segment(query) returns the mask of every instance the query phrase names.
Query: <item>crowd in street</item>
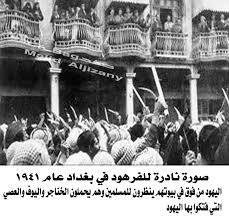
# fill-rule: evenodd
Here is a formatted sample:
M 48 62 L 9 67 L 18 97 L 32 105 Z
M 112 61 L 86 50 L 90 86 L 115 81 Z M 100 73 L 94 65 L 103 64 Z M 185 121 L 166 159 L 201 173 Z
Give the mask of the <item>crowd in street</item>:
M 165 108 L 160 99 L 155 103 L 154 110 L 151 114 L 149 108 L 145 108 L 134 117 L 134 122 L 132 125 L 120 124 L 120 116 L 118 112 L 114 112 L 118 120 L 116 124 L 110 123 L 107 119 L 95 122 L 91 116 L 77 115 L 73 107 L 70 107 L 71 111 L 66 114 L 65 119 L 52 113 L 40 114 L 40 123 L 31 125 L 31 123 L 24 119 L 18 120 L 16 116 L 14 121 L 8 125 L 1 125 L 0 134 L 0 164 L 3 165 L 208 165 L 229 164 L 229 149 L 228 145 L 229 133 L 229 128 L 228 123 L 222 112 L 219 112 L 216 117 L 216 122 L 208 122 L 192 127 L 189 113 L 187 112 L 182 116 L 177 109 L 177 121 L 174 123 L 170 122 L 166 123 Z

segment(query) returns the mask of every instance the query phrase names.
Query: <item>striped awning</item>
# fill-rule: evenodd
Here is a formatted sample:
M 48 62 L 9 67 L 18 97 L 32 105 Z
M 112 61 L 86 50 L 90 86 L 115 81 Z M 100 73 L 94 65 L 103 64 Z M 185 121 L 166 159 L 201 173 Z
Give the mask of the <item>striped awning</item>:
M 193 2 L 193 17 L 195 17 L 199 14 L 204 11 L 211 11 L 216 12 L 229 13 L 229 0 L 217 0 L 192 0 Z

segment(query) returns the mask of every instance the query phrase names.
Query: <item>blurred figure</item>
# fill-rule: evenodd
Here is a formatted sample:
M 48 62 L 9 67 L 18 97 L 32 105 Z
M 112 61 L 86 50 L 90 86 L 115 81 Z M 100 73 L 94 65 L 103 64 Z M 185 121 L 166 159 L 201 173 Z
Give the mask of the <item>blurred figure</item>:
M 86 12 L 85 5 L 86 4 L 81 4 L 81 6 L 79 12 L 79 18 L 84 19 L 88 19 L 88 16 Z
M 127 6 L 126 9 L 126 11 L 124 15 L 124 22 L 127 23 L 131 23 L 132 21 L 133 13 L 131 11 L 129 6 Z
M 176 19 L 176 23 L 175 21 L 173 28 L 172 26 L 172 32 L 178 33 L 182 33 L 182 24 L 181 19 Z
M 115 23 L 118 24 L 122 24 L 124 20 L 123 13 L 122 9 L 120 8 L 118 11 L 118 13 L 115 17 Z
M 43 21 L 44 18 L 40 8 L 39 2 L 35 2 L 37 3 L 34 3 L 33 10 L 33 16 L 35 20 L 36 21 L 38 22 Z M 35 32 L 35 37 L 39 37 L 40 35 L 40 31 L 39 26 L 37 26 L 34 28 Z
M 89 16 L 89 20 L 93 26 L 100 26 L 101 25 L 100 20 L 96 13 L 95 9 L 91 8 Z
M 59 8 L 57 4 L 54 6 L 53 14 L 52 12 L 51 22 L 54 22 L 60 19 Z
M 35 17 L 33 15 L 33 11 L 32 6 L 30 2 L 26 2 L 26 3 L 23 8 L 22 11 L 25 12 L 29 17 L 30 15 L 30 19 L 31 18 Z
M 114 8 L 111 8 L 110 13 L 107 18 L 107 23 L 108 25 L 112 25 L 116 24 L 115 19 L 115 13 Z
M 164 25 L 164 31 L 171 32 L 174 25 L 174 24 L 171 19 L 171 17 L 169 14 L 167 17 L 167 20 Z
M 221 31 L 225 30 L 226 21 L 225 20 L 225 16 L 226 15 L 222 14 L 220 16 L 220 21 L 217 23 L 215 24 L 217 25 L 216 29 Z
M 157 31 L 161 31 L 162 29 L 162 24 L 160 18 L 161 17 L 157 14 L 153 19 L 152 24 L 152 31 L 153 33 Z
M 205 17 L 203 16 L 201 16 L 199 25 L 198 26 L 198 31 L 201 33 L 205 33 L 210 31 L 210 29 L 208 25 Z
M 135 10 L 134 13 L 132 20 L 133 23 L 139 24 L 140 18 L 139 19 L 139 14 L 138 10 Z

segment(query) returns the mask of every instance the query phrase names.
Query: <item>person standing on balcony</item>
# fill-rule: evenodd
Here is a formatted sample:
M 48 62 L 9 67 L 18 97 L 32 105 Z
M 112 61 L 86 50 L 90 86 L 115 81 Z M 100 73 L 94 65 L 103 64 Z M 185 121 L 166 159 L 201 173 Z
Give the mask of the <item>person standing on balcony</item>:
M 217 26 L 216 29 L 220 31 L 226 30 L 225 29 L 226 21 L 225 20 L 225 16 L 226 15 L 222 14 L 221 13 L 220 20 L 216 25 Z
M 169 14 L 167 17 L 167 20 L 164 25 L 164 31 L 169 32 L 171 32 L 174 25 L 174 24 L 171 19 L 171 17 Z
M 180 38 L 175 38 L 172 40 L 172 44 L 171 49 L 172 51 L 176 51 L 183 52 L 184 50 L 184 45 L 183 40 L 182 38 L 178 39 Z M 183 33 L 182 32 L 182 23 L 181 19 L 177 18 L 172 29 L 172 32 L 179 34 Z
M 27 36 L 34 37 L 35 33 L 35 30 L 29 25 L 28 25 L 25 21 L 23 25 L 22 25 L 24 29 L 24 32 Z M 23 8 L 22 11 L 29 16 L 30 19 L 33 19 L 32 6 L 30 2 L 26 2 L 26 3 Z
M 89 20 L 91 23 L 91 25 L 97 28 L 101 26 L 101 23 L 99 18 L 94 8 L 91 8 L 89 16 Z M 96 30 L 94 31 L 89 33 L 89 35 L 90 41 L 95 43 L 96 44 L 100 44 L 102 40 L 100 34 L 100 32 Z
M 34 18 L 33 15 L 32 6 L 30 2 L 26 2 L 26 3 L 23 8 L 22 11 L 27 14 L 30 18 Z
M 159 14 L 157 14 L 154 18 L 152 22 L 152 32 L 161 31 L 162 31 L 162 25 Z
M 58 20 L 60 19 L 59 8 L 57 4 L 54 6 L 53 14 L 52 12 L 51 22 L 53 22 L 53 23 Z
M 147 28 L 150 28 L 152 22 L 150 14 L 149 13 L 146 17 L 146 19 L 144 19 L 143 14 L 143 12 L 140 19 L 140 22 L 142 17 L 145 21 L 145 26 L 144 24 L 145 28 L 149 29 Z
M 225 29 L 228 33 L 229 31 L 229 19 L 228 17 L 225 23 Z
M 178 20 L 177 18 L 172 28 L 172 32 L 178 33 L 182 33 L 182 24 L 181 19 L 178 18 Z
M 35 2 L 37 3 L 34 3 L 33 10 L 33 16 L 36 21 L 43 21 L 44 18 L 42 12 L 40 8 L 39 2 Z
M 205 17 L 203 16 L 201 16 L 199 26 L 198 24 L 198 29 L 199 33 L 203 33 L 210 32 L 210 29 L 208 25 Z
M 205 17 L 203 16 L 201 16 L 199 25 L 198 26 L 198 32 L 201 34 L 210 32 L 210 29 L 207 22 Z M 204 40 L 206 41 L 201 41 L 200 48 L 203 51 L 205 51 L 205 53 L 209 53 L 211 49 L 210 49 L 209 45 L 210 47 L 209 41 Z
M 126 11 L 124 15 L 124 22 L 127 23 L 131 23 L 132 21 L 133 13 L 131 11 L 129 6 L 127 6 L 126 9 Z
M 139 24 L 140 20 L 139 14 L 138 10 L 136 10 L 134 11 L 133 20 L 132 18 L 133 23 Z
M 118 26 L 119 25 L 123 24 L 124 20 L 123 12 L 121 8 L 119 8 L 118 13 L 115 17 L 115 22 Z M 118 45 L 125 43 L 124 40 L 121 35 L 121 31 L 119 31 L 115 34 L 115 38 L 114 40 L 115 44 L 120 44 Z
M 33 8 L 32 13 L 35 20 L 36 21 L 38 22 L 43 21 L 44 18 L 40 8 L 39 2 L 35 2 Z M 40 32 L 39 25 L 35 25 L 37 26 L 34 26 L 35 32 L 35 37 L 39 37 L 40 36 Z
M 97 26 L 95 27 L 101 26 L 101 23 L 99 18 L 97 14 L 96 13 L 95 9 L 93 8 L 91 8 L 89 16 L 89 20 L 93 26 Z
M 110 13 L 107 18 L 107 25 L 115 25 L 116 24 L 115 21 L 115 12 L 114 8 L 111 8 Z
M 115 17 L 115 23 L 119 25 L 123 23 L 124 22 L 124 18 L 122 9 L 120 8 L 119 7 L 118 13 Z
M 68 10 L 70 19 L 73 19 L 75 15 L 75 11 L 74 7 L 70 7 L 69 5 Z
M 144 14 L 142 13 L 139 18 L 139 19 L 138 23 L 140 27 L 145 28 L 146 28 L 147 24 L 146 25 L 147 22 L 145 18 L 144 19 Z
M 86 12 L 85 5 L 86 4 L 81 4 L 80 10 L 79 13 L 79 18 L 84 19 L 86 19 L 87 21 L 88 17 L 88 16 Z

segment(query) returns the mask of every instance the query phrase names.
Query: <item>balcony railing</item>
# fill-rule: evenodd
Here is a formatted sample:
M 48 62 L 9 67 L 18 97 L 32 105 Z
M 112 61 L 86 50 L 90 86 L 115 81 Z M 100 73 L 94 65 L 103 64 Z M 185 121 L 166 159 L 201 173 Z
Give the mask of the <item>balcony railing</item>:
M 67 21 L 63 20 L 57 21 L 54 24 L 54 32 L 55 48 L 58 49 L 72 53 L 76 52 L 89 54 L 93 56 L 99 56 L 103 53 L 101 48 L 102 44 L 102 28 L 97 26 L 92 26 L 89 21 L 82 19 L 72 19 Z
M 22 48 L 29 47 L 33 49 L 39 47 L 40 45 L 40 33 L 39 22 L 34 20 L 24 13 L 25 12 L 11 10 L 10 11 L 6 11 L 0 12 L 0 48 L 11 47 L 17 47 Z
M 217 60 L 227 58 L 229 55 L 229 43 L 228 32 L 224 31 L 218 31 L 214 32 L 206 33 L 201 33 L 193 39 L 193 58 L 196 60 Z
M 134 56 L 142 58 L 146 58 L 151 55 L 150 54 L 150 44 L 149 30 L 147 29 L 142 28 L 138 25 L 137 24 L 127 23 L 128 24 L 123 24 L 119 26 L 108 26 L 106 30 L 105 36 L 104 45 L 105 52 L 108 57 L 119 58 L 117 57 L 130 56 Z
M 152 50 L 153 56 L 157 57 L 172 58 L 180 58 L 182 59 L 187 58 L 187 35 L 181 33 L 165 32 L 157 32 L 153 35 L 152 44 Z

